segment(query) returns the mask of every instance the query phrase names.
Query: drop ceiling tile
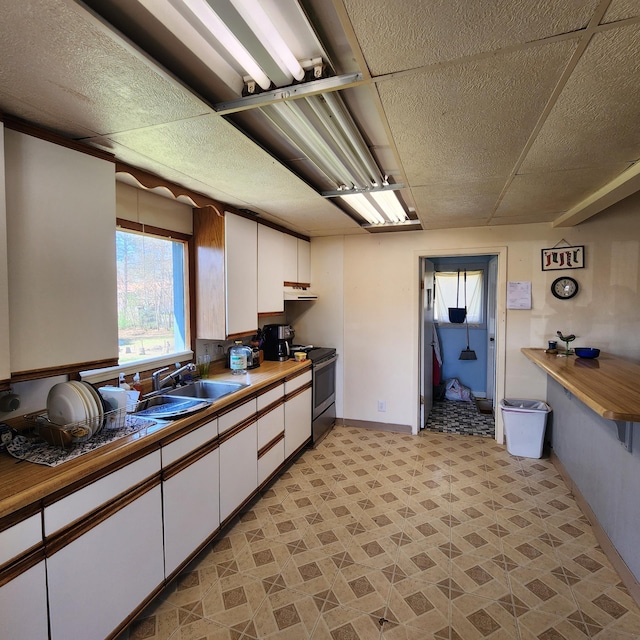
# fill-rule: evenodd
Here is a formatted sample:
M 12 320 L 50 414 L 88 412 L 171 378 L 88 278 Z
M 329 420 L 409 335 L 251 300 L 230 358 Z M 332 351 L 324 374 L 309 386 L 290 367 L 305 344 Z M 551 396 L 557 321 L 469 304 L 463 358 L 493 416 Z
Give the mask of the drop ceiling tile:
M 612 0 L 611 4 L 607 10 L 602 21 L 603 23 L 607 23 L 616 21 L 640 16 L 640 6 L 637 0 Z
M 72 0 L 50 0 L 44 1 L 24 0 L 3 4 L 0 26 L 0 58 L 3 62 L 0 77 L 0 92 L 3 110 L 46 126 L 58 121 L 57 131 L 65 128 L 67 122 L 75 123 L 67 134 L 86 131 L 102 134 L 136 128 L 211 112 L 201 101 L 152 64 Z
M 555 85 L 575 46 L 574 41 L 565 41 L 494 56 L 490 58 L 380 82 L 378 86 L 381 99 L 406 175 L 413 186 L 455 177 L 470 180 L 485 177 L 507 176 L 513 168 Z
M 561 171 L 549 171 L 517 175 L 511 183 L 496 212 L 496 218 L 508 218 L 515 219 L 521 216 L 541 216 L 540 221 L 552 219 L 578 204 L 588 195 L 596 191 L 625 170 L 629 165 L 620 164 L 592 168 Z
M 462 2 L 447 0 L 404 0 L 400 2 L 390 2 L 386 0 L 343 0 L 369 69 L 374 76 L 423 66 L 542 39 L 557 34 L 569 33 L 585 27 L 598 4 L 598 0 L 587 0 L 580 2 L 558 2 L 554 0 L 504 0 L 500 2 L 487 2 L 483 0 L 466 0 Z
M 596 166 L 608 163 L 632 162 L 640 157 L 640 87 L 638 80 L 640 73 L 639 55 L 640 49 L 640 25 L 635 25 L 610 29 L 595 35 L 581 58 L 529 152 L 521 168 L 523 172 Z
M 420 219 L 425 225 L 433 225 L 438 217 L 443 217 L 447 221 L 463 219 L 472 220 L 477 224 L 488 220 L 492 215 L 505 180 L 495 178 L 482 181 L 456 181 L 431 184 L 414 188 L 412 192 Z

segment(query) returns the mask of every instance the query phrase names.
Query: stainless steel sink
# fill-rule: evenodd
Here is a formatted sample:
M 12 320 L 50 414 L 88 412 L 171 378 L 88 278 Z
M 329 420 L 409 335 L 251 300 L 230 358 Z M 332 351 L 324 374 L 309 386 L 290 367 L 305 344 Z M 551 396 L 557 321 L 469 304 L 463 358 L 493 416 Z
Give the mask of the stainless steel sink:
M 248 384 L 237 382 L 230 382 L 211 380 L 198 380 L 183 386 L 178 387 L 167 392 L 168 396 L 177 397 L 175 396 L 203 399 L 213 401 L 240 390 L 249 386 Z
M 183 397 L 174 395 L 164 394 L 154 396 L 143 400 L 139 402 L 135 414 L 141 416 L 165 420 L 169 420 L 181 418 L 197 412 L 209 406 L 211 401 L 204 398 L 188 397 Z

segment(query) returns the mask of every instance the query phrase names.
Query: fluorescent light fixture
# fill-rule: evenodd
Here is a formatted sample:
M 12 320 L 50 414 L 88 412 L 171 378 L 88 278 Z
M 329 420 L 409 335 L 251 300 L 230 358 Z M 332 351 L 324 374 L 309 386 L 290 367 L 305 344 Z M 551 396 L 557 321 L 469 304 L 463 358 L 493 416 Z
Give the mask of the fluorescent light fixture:
M 291 78 L 301 82 L 304 78 L 305 74 L 304 70 L 289 48 L 260 3 L 255 0 L 230 0 L 237 10 L 271 55 L 282 71 L 288 73 Z
M 384 190 L 382 191 L 372 191 L 370 194 L 383 211 L 392 222 L 404 222 L 408 217 L 399 201 L 395 192 L 390 190 Z
M 264 90 L 270 89 L 271 81 L 256 61 L 208 3 L 203 0 L 180 0 L 191 12 L 215 37 L 228 52 Z
M 382 215 L 378 212 L 371 202 L 370 202 L 362 193 L 340 196 L 342 200 L 354 209 L 371 224 L 383 224 L 386 222 Z

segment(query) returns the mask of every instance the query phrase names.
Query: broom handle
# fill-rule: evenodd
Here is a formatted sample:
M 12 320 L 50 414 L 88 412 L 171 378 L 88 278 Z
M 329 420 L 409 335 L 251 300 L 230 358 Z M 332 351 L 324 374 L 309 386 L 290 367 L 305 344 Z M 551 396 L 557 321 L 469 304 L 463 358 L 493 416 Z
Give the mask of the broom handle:
M 464 292 L 465 314 L 465 324 L 466 328 L 467 346 L 467 350 L 470 350 L 469 341 L 468 315 L 467 310 L 467 272 L 465 268 L 464 273 Z

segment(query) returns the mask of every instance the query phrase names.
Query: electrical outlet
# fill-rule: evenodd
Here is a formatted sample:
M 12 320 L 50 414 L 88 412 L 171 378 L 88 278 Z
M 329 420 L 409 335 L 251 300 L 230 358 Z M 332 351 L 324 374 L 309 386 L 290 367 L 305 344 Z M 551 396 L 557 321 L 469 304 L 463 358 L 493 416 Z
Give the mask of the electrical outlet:
M 386 401 L 382 400 L 378 400 L 378 412 L 386 412 Z

